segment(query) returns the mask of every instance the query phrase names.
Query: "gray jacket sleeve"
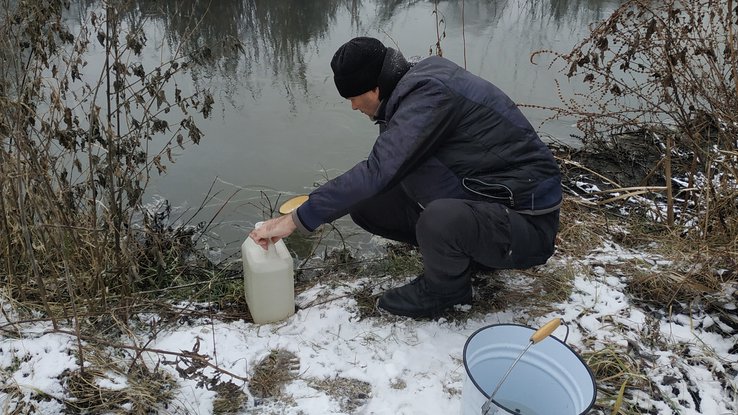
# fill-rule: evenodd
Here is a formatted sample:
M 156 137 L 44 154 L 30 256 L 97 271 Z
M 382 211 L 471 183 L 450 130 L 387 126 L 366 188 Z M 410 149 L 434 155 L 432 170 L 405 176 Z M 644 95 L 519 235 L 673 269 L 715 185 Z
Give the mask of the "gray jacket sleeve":
M 379 135 L 367 159 L 358 163 L 351 169 L 321 186 L 310 194 L 308 201 L 295 211 L 295 218 L 299 228 L 311 232 L 324 223 L 328 223 L 349 213 L 353 207 L 397 183 L 426 155 L 432 153 L 434 147 L 441 141 L 453 118 L 453 94 L 441 83 L 431 78 L 425 78 L 414 86 L 412 77 L 400 82 L 388 104 L 395 108 L 384 132 Z

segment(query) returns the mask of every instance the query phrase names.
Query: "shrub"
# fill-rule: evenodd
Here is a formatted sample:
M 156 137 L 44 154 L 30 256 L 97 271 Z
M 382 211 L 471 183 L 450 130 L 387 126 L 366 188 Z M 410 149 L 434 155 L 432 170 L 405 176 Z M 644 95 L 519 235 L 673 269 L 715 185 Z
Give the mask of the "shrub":
M 662 176 L 663 191 L 660 196 L 666 213 L 658 219 L 669 225 L 677 223 L 686 228 L 686 233 L 702 239 L 735 246 L 738 238 L 738 187 L 736 181 L 738 170 L 738 46 L 738 8 L 732 0 L 666 0 L 662 2 L 632 0 L 624 3 L 607 19 L 593 27 L 592 34 L 566 55 L 557 54 L 551 63 L 562 62 L 568 77 L 582 81 L 589 90 L 571 99 L 563 98 L 555 116 L 576 116 L 586 148 L 612 149 L 624 133 L 635 134 L 646 143 L 659 149 L 660 156 L 647 165 L 640 184 L 645 186 L 658 171 Z
M 140 242 L 153 240 L 136 233 L 151 231 L 152 226 L 134 226 L 133 217 L 143 210 L 141 198 L 151 175 L 165 171 L 169 162 L 173 162 L 172 148 L 199 143 L 203 135 L 194 119 L 209 116 L 214 99 L 205 90 L 186 95 L 171 81 L 206 53 L 198 50 L 186 56 L 175 54 L 155 67 L 146 68 L 140 55 L 148 40 L 141 28 L 124 22 L 121 3 L 108 1 L 103 10 L 87 11 L 76 34 L 65 25 L 62 15 L 68 2 L 57 0 L 22 2 L 4 1 L 0 30 L 0 126 L 0 249 L 4 271 L 0 277 L 16 299 L 41 302 L 52 319 L 74 312 L 107 310 L 114 298 L 130 298 L 136 287 L 144 258 L 144 266 L 154 258 L 162 258 L 161 245 Z M 102 48 L 105 62 L 101 71 L 95 74 L 87 64 L 89 56 Z

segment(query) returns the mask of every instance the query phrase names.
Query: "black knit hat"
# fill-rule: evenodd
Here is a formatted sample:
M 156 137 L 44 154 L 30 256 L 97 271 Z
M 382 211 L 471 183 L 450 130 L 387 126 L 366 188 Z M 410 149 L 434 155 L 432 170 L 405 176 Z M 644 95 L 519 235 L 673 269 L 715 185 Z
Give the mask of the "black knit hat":
M 335 53 L 331 62 L 331 67 L 334 73 L 334 81 L 340 95 L 346 98 L 357 96 L 367 92 L 378 86 L 378 80 L 382 67 L 387 49 L 378 39 L 366 37 L 357 37 L 342 45 Z

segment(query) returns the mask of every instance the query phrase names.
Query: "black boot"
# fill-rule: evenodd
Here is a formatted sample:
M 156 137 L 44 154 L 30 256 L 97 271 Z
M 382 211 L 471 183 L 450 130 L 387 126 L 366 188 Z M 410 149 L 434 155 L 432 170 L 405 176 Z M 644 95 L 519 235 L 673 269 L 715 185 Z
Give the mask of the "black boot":
M 403 286 L 386 291 L 378 301 L 378 307 L 393 314 L 416 318 L 427 317 L 434 318 L 446 309 L 458 304 L 471 304 L 472 298 L 472 289 L 470 284 L 465 284 L 463 288 L 453 292 L 440 292 L 436 289 L 432 289 L 422 275 L 411 282 Z

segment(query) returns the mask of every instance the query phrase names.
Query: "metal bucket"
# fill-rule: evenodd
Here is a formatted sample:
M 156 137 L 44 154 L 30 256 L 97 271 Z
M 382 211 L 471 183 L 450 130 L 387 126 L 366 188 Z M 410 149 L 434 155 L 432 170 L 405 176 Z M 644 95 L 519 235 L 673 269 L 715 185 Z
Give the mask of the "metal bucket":
M 493 398 L 489 414 L 550 415 L 585 415 L 594 405 L 596 398 L 596 386 L 593 374 L 581 358 L 563 342 L 556 338 L 549 336 L 527 351 L 502 384 Z M 469 337 L 464 347 L 463 360 L 467 375 L 462 394 L 462 415 L 479 415 L 490 394 L 516 359 L 525 348 L 535 330 L 529 327 L 511 324 L 490 325 L 478 330 Z

